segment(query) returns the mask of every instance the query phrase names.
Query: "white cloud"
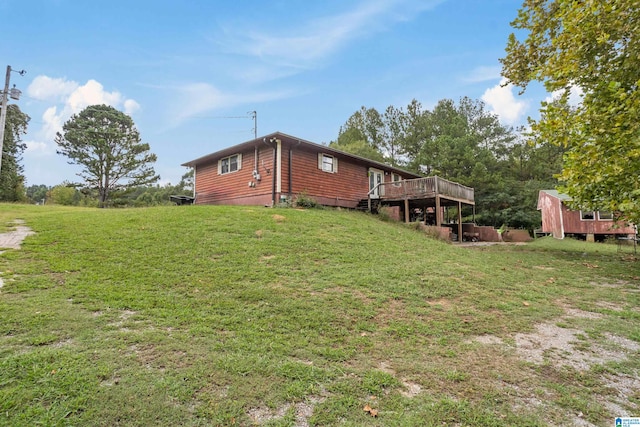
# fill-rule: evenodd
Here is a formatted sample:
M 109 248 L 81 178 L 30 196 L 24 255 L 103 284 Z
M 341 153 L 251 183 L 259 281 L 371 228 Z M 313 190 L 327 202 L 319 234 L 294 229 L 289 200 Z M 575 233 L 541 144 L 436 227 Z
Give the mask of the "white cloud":
M 222 92 L 210 84 L 204 83 L 194 83 L 179 88 L 180 98 L 176 103 L 180 106 L 175 116 L 176 122 L 181 122 L 190 117 L 204 112 L 213 109 L 223 106 L 231 100 L 221 93 Z
M 130 99 L 128 99 L 124 101 L 124 112 L 129 115 L 131 115 L 140 109 L 140 104 L 135 101 L 136 100 Z
M 40 100 L 47 101 L 60 101 L 77 89 L 78 83 L 72 81 L 68 81 L 62 78 L 52 78 L 41 74 L 34 79 L 27 89 L 27 92 L 30 97 Z
M 32 155 L 47 155 L 55 153 L 55 149 L 51 149 L 53 148 L 47 144 L 43 142 L 37 141 L 25 141 L 26 146 L 25 153 Z
M 470 83 L 477 83 L 501 78 L 500 74 L 501 70 L 501 66 L 479 66 L 472 70 L 467 76 L 463 77 L 463 81 Z
M 172 115 L 172 123 L 174 126 L 179 124 L 190 118 L 209 111 L 221 108 L 230 108 L 239 105 L 263 102 L 289 97 L 295 94 L 291 91 L 283 91 L 263 92 L 257 91 L 241 92 L 223 92 L 214 86 L 207 83 L 194 83 L 172 89 L 176 91 L 176 100 L 173 104 L 175 109 Z
M 111 105 L 115 108 L 124 108 L 126 114 L 133 113 L 141 107 L 134 99 L 127 99 L 118 91 L 105 91 L 104 86 L 96 80 L 90 79 L 83 85 L 73 81 L 45 76 L 37 76 L 28 88 L 30 96 L 43 100 L 59 100 L 57 104 L 47 108 L 42 116 L 43 126 L 38 134 L 40 138 L 48 141 L 53 140 L 55 134 L 61 130 L 63 125 L 72 115 L 81 112 L 86 106 L 101 104 Z
M 513 87 L 511 84 L 503 86 L 507 80 L 503 79 L 499 84 L 485 91 L 481 98 L 491 109 L 493 113 L 499 116 L 502 122 L 510 125 L 514 125 L 519 123 L 523 117 L 528 107 L 528 103 L 523 100 L 517 100 L 513 93 Z
M 34 79 L 27 89 L 29 96 L 41 101 L 47 101 L 53 104 L 46 108 L 42 116 L 42 126 L 33 135 L 34 139 L 26 141 L 25 158 L 53 157 L 56 153 L 54 140 L 56 133 L 61 131 L 63 125 L 73 114 L 77 114 L 89 105 L 102 104 L 107 104 L 119 109 L 124 108 L 125 113 L 130 114 L 140 109 L 140 105 L 133 99 L 127 99 L 118 91 L 109 92 L 105 90 L 103 85 L 95 80 L 88 80 L 83 86 L 77 82 L 60 78 L 54 78 L 42 75 Z
M 118 91 L 110 92 L 105 91 L 103 85 L 93 79 L 88 81 L 85 85 L 79 87 L 71 93 L 66 101 L 66 106 L 65 110 L 69 110 L 74 114 L 78 113 L 88 106 L 93 105 L 106 104 L 117 108 L 124 103 L 123 97 Z
M 61 130 L 63 125 L 63 118 L 62 114 L 57 114 L 57 106 L 53 106 L 44 111 L 42 118 L 43 125 L 39 133 L 44 139 L 49 140 L 53 140 L 57 132 Z
M 578 86 L 571 86 L 570 89 L 569 97 L 568 101 L 569 105 L 574 107 L 579 105 L 582 101 L 582 97 L 584 93 L 582 89 Z M 555 100 L 560 98 L 564 90 L 558 90 L 551 93 L 551 95 L 546 97 L 544 101 L 547 102 L 551 102 Z
M 339 14 L 301 23 L 297 25 L 277 26 L 270 32 L 235 27 L 227 32 L 228 39 L 221 43 L 229 52 L 257 57 L 273 66 L 301 70 L 316 67 L 319 62 L 342 48 L 346 44 L 359 37 L 381 31 L 392 24 L 408 20 L 423 11 L 434 7 L 444 0 L 368 0 L 360 2 L 355 8 Z M 278 77 L 279 72 L 273 74 Z M 271 77 L 264 74 L 265 78 Z

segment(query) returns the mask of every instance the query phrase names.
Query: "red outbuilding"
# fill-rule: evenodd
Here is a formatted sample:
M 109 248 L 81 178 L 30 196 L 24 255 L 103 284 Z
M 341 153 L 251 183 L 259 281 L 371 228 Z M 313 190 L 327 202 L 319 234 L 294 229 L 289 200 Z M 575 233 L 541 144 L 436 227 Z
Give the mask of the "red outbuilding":
M 635 236 L 635 226 L 614 220 L 614 215 L 610 212 L 600 211 L 572 210 L 564 203 L 571 200 L 569 196 L 554 190 L 540 190 L 537 209 L 541 211 L 542 219 L 542 232 L 550 234 L 556 238 L 561 239 L 568 235 L 581 237 L 591 241 L 596 240 L 602 240 L 607 237 L 618 236 L 631 237 Z

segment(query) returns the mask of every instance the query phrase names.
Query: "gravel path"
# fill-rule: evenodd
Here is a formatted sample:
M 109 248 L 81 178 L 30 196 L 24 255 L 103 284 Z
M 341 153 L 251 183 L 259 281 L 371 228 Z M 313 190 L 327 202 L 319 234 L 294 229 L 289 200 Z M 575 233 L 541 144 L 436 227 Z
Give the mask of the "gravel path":
M 28 236 L 35 234 L 29 227 L 23 225 L 25 221 L 19 220 L 14 221 L 15 226 L 15 230 L 5 233 L 0 233 L 0 248 L 7 249 L 19 249 L 24 239 Z

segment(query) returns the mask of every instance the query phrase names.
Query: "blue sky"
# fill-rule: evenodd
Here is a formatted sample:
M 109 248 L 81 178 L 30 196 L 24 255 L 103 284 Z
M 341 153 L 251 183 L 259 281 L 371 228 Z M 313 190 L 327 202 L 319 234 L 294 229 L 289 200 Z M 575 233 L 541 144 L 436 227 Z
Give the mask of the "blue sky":
M 524 124 L 528 115 L 535 116 L 539 103 L 546 95 L 535 87 L 519 97 L 517 88 L 500 87 L 500 59 L 521 1 L 513 0 L 290 0 L 184 1 L 142 0 L 0 0 L 5 35 L 0 46 L 0 68 L 27 69 L 25 77 L 12 72 L 11 83 L 24 92 L 18 106 L 31 117 L 24 162 L 27 184 L 52 184 L 77 180 L 78 167 L 67 164 L 67 159 L 57 154 L 53 137 L 67 119 L 90 104 L 107 103 L 131 115 L 142 137 L 159 157 L 155 167 L 163 182 L 177 183 L 186 169 L 179 164 L 253 138 L 253 123 L 248 113 L 256 110 L 258 135 L 279 131 L 319 143 L 334 141 L 342 124 L 363 105 L 383 111 L 389 105 L 404 107 L 414 98 L 430 109 L 443 97 L 456 100 L 463 96 L 484 100 L 506 125 Z

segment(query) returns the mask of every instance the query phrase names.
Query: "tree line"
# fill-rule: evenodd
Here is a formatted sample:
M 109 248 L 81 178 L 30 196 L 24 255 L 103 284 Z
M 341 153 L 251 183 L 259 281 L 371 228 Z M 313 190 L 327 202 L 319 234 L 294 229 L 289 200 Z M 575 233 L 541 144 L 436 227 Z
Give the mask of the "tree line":
M 388 106 L 382 113 L 373 108 L 362 107 L 351 115 L 340 129 L 337 139 L 329 144 L 331 147 L 392 165 L 426 176 L 439 176 L 474 188 L 476 201 L 476 222 L 485 225 L 518 227 L 532 229 L 540 226 L 540 215 L 536 208 L 538 190 L 545 188 L 555 188 L 558 182 L 555 175 L 561 172 L 564 148 L 543 141 L 533 144 L 526 139 L 522 130 L 502 125 L 496 115 L 489 112 L 482 101 L 464 97 L 457 102 L 449 99 L 440 100 L 431 111 L 414 99 L 405 107 Z
M 125 190 L 112 193 L 108 200 L 108 207 L 142 207 L 166 205 L 174 204 L 169 197 L 173 195 L 184 195 L 189 196 L 193 195 L 193 169 L 184 174 L 176 186 L 170 183 L 163 185 L 151 185 L 131 187 Z M 37 204 L 53 204 L 71 206 L 97 207 L 101 206 L 99 195 L 86 188 L 80 188 L 71 182 L 64 182 L 54 186 L 48 186 L 43 184 L 27 186 L 25 190 L 26 202 Z

